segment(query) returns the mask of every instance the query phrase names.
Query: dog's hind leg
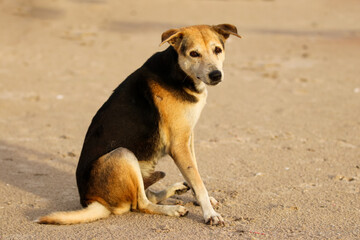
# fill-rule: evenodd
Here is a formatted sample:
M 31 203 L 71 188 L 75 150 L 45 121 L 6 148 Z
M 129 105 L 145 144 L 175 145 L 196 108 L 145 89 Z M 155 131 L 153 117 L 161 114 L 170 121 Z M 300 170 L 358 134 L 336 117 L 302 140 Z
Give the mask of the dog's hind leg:
M 120 150 L 126 152 L 126 161 L 132 166 L 130 175 L 134 176 L 136 178 L 137 192 L 137 198 L 136 205 L 133 201 L 131 208 L 134 210 L 138 210 L 146 213 L 161 214 L 171 216 L 185 216 L 188 212 L 185 207 L 178 205 L 159 205 L 152 202 L 147 198 L 145 191 L 144 183 L 141 172 L 139 164 L 137 159 L 133 153 L 125 149 Z
M 88 199 L 103 202 L 115 214 L 120 214 L 132 210 L 138 210 L 142 212 L 167 215 L 172 216 L 183 216 L 188 212 L 183 206 L 175 205 L 158 205 L 150 202 L 146 195 L 144 187 L 144 183 L 138 160 L 132 152 L 124 148 L 117 148 L 99 159 L 92 173 L 92 181 L 91 192 L 88 193 Z M 153 179 L 159 179 L 157 176 Z M 160 173 L 160 177 L 164 175 Z
M 143 177 L 144 186 L 145 190 L 150 186 L 157 182 L 158 181 L 164 178 L 166 174 L 164 172 L 160 171 L 156 171 L 154 172 L 147 177 Z
M 147 198 L 153 203 L 158 203 L 176 194 L 179 195 L 184 193 L 188 191 L 190 188 L 188 184 L 184 182 L 180 182 L 176 183 L 165 189 L 157 192 L 150 189 L 148 189 L 148 187 L 160 180 L 164 178 L 166 174 L 164 172 L 160 171 L 156 171 L 151 174 L 143 179 Z
M 152 190 L 148 189 L 146 191 L 146 195 L 151 202 L 154 203 L 158 203 L 176 194 L 179 195 L 180 195 L 187 192 L 190 188 L 185 182 L 178 182 L 163 190 L 156 192 Z

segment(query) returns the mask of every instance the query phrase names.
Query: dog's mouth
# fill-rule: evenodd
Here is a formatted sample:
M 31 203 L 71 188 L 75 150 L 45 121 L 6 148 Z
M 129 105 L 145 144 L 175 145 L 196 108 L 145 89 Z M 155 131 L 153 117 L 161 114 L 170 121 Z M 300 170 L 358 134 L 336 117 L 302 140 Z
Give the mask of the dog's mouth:
M 211 81 L 211 82 L 207 84 L 213 86 L 214 86 L 221 82 L 221 80 L 214 80 L 216 81 Z

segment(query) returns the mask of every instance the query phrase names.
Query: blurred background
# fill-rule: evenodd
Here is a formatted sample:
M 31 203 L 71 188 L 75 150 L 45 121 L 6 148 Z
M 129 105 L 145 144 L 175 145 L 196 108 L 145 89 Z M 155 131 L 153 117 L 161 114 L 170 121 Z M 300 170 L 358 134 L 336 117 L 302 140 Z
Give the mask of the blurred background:
M 122 1 L 110 0 L 0 0 L 0 197 L 0 239 L 57 238 L 73 236 L 84 239 L 107 238 L 164 238 L 209 239 L 213 238 L 238 239 L 315 239 L 355 239 L 359 237 L 360 207 L 359 197 L 360 157 L 360 2 L 356 0 L 183 0 Z M 190 214 L 181 220 L 160 216 L 129 214 L 94 223 L 66 228 L 38 226 L 30 222 L 40 215 L 54 211 L 80 208 L 74 174 L 85 133 L 93 115 L 121 81 L 139 67 L 155 52 L 163 50 L 168 46 L 159 47 L 161 34 L 168 29 L 191 25 L 233 23 L 243 39 L 231 38 L 226 42 L 225 81 L 218 86 L 209 88 L 208 102 L 196 128 L 196 148 L 200 171 L 210 194 L 221 202 L 220 212 L 228 222 L 226 228 L 211 228 L 203 224 L 200 209 L 192 204 L 192 197 L 190 193 L 169 201 L 183 204 L 190 209 Z M 159 162 L 159 168 L 167 172 L 167 177 L 154 188 L 161 188 L 183 179 L 171 159 Z

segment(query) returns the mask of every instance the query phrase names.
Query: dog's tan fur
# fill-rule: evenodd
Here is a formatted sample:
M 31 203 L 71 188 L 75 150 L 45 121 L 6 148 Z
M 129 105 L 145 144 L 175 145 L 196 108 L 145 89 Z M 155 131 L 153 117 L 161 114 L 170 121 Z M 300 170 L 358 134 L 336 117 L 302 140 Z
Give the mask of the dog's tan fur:
M 59 212 L 40 218 L 37 222 L 56 224 L 73 224 L 83 222 L 88 222 L 107 217 L 111 214 L 120 214 L 132 210 L 138 210 L 142 212 L 161 214 L 172 216 L 183 216 L 188 212 L 183 206 L 159 205 L 157 203 L 175 194 L 186 192 L 189 188 L 185 183 L 177 183 L 162 191 L 155 192 L 147 188 L 166 175 L 161 172 L 155 172 L 155 167 L 158 159 L 167 154 L 171 156 L 187 182 L 192 189 L 203 211 L 205 222 L 216 225 L 225 223 L 223 219 L 213 208 L 212 204 L 216 203 L 216 199 L 210 198 L 198 171 L 194 148 L 194 128 L 205 104 L 207 95 L 206 84 L 214 85 L 223 79 L 222 65 L 225 58 L 224 49 L 224 43 L 230 34 L 240 37 L 237 33 L 235 26 L 226 24 L 214 26 L 205 25 L 169 30 L 162 34 L 162 44 L 168 42 L 178 54 L 178 63 L 181 69 L 193 83 L 193 87 L 184 88 L 179 91 L 169 87 L 157 79 L 158 75 L 145 79 L 159 116 L 158 127 L 158 137 L 147 159 L 138 159 L 133 152 L 120 146 L 93 161 L 86 185 L 86 193 L 82 198 L 82 204 L 87 207 L 79 211 L 67 212 Z M 217 75 L 215 78 L 210 75 L 215 71 Z M 83 187 L 79 190 L 80 194 L 84 191 Z M 82 173 L 82 166 L 77 168 Z

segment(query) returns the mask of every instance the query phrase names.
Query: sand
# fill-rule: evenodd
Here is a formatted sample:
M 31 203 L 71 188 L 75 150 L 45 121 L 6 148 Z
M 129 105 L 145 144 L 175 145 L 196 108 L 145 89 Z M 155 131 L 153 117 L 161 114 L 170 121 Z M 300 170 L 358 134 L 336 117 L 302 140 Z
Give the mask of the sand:
M 360 3 L 356 0 L 339 1 L 335 0 L 238 0 L 159 1 L 71 0 L 0 0 L 0 239 L 360 239 Z M 74 173 L 85 133 L 93 115 L 122 80 L 140 66 L 155 52 L 162 50 L 167 46 L 159 46 L 161 33 L 170 28 L 198 24 L 214 24 L 233 23 L 244 39 L 230 38 L 226 45 L 225 81 L 215 87 L 209 87 L 208 100 L 195 132 L 195 145 L 200 172 L 210 194 L 220 202 L 218 210 L 226 220 L 226 227 L 212 227 L 204 224 L 200 207 L 193 205 L 193 195 L 189 193 L 169 199 L 164 203 L 183 204 L 191 212 L 186 217 L 178 218 L 132 212 L 92 223 L 69 226 L 39 225 L 33 222 L 37 217 L 55 211 L 80 209 Z M 183 179 L 172 160 L 167 158 L 160 161 L 157 169 L 165 171 L 168 176 L 152 188 L 159 189 Z

